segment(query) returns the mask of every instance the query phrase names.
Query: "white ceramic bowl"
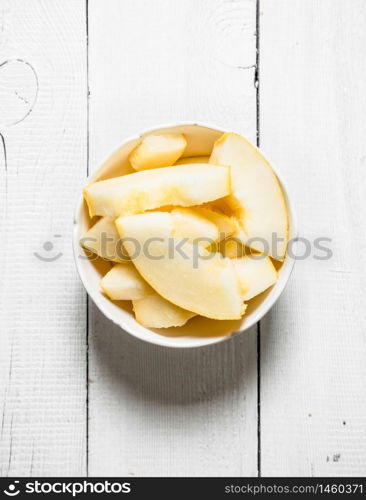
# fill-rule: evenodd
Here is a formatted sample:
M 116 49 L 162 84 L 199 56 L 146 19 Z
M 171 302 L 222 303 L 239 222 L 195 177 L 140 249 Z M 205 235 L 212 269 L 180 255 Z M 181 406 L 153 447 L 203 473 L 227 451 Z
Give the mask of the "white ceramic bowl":
M 182 327 L 165 329 L 148 329 L 142 326 L 135 321 L 130 302 L 113 302 L 101 293 L 99 285 L 101 277 L 110 269 L 110 263 L 101 259 L 87 260 L 79 242 L 91 224 L 86 205 L 80 196 L 74 220 L 73 242 L 75 262 L 81 279 L 88 294 L 104 315 L 123 330 L 140 339 L 152 343 L 165 346 L 182 348 L 203 346 L 220 342 L 235 334 L 245 331 L 257 323 L 268 311 L 274 304 L 284 289 L 290 276 L 295 260 L 288 255 L 279 269 L 279 279 L 273 287 L 250 301 L 245 315 L 241 320 L 231 321 L 220 321 L 199 317 L 195 317 Z M 142 136 L 155 132 L 182 132 L 186 137 L 188 143 L 184 157 L 209 155 L 216 139 L 225 131 L 214 126 L 195 123 L 184 124 L 163 126 L 144 132 Z M 94 181 L 113 177 L 133 171 L 128 162 L 128 155 L 138 142 L 140 136 L 136 136 L 126 140 L 118 150 L 88 179 L 88 183 Z M 277 170 L 274 170 L 279 180 L 287 203 L 289 218 L 289 238 L 293 239 L 297 237 L 294 212 L 288 192 Z

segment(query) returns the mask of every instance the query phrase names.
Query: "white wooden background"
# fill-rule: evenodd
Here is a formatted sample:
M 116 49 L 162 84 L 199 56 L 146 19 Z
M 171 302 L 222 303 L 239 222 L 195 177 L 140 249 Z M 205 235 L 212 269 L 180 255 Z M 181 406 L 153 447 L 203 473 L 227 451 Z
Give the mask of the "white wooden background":
M 0 0 L 0 146 L 1 230 L 0 469 L 0 476 L 128 475 L 335 476 L 366 475 L 366 238 L 365 233 L 366 157 L 366 4 L 365 0 L 175 0 Z M 298 262 L 289 286 L 279 302 L 257 328 L 217 346 L 182 351 L 150 346 L 120 332 L 88 302 L 75 271 L 71 249 L 72 218 L 75 202 L 86 177 L 125 137 L 155 124 L 183 120 L 213 122 L 258 140 L 287 180 L 297 206 L 301 235 L 311 240 L 322 235 L 332 239 L 333 259 L 322 261 L 311 258 Z M 34 254 L 46 258 L 62 255 L 47 263 Z

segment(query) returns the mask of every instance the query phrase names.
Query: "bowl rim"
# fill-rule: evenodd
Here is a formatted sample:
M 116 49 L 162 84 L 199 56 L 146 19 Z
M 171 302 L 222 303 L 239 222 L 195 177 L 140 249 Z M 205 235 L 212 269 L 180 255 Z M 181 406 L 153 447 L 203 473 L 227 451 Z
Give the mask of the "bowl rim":
M 183 344 L 174 343 L 175 337 L 156 335 L 153 339 L 147 338 L 141 333 L 136 331 L 123 321 L 117 321 L 105 308 L 99 300 L 99 292 L 88 281 L 81 268 L 78 257 L 79 245 L 78 235 L 79 231 L 79 214 L 83 206 L 84 201 L 82 193 L 78 199 L 74 213 L 73 222 L 72 242 L 74 262 L 80 279 L 88 295 L 101 312 L 114 324 L 119 327 L 122 331 L 150 344 L 179 349 L 198 348 L 223 342 L 254 327 L 269 311 L 274 305 L 282 294 L 290 278 L 296 261 L 295 257 L 287 254 L 283 263 L 287 263 L 285 276 L 273 286 L 271 296 L 266 298 L 258 308 L 250 322 L 241 329 L 234 331 L 230 334 L 220 336 L 206 337 L 196 338 L 194 342 L 187 337 L 187 342 Z M 198 121 L 183 121 L 160 124 L 125 138 L 115 150 L 91 173 L 87 176 L 86 184 L 92 182 L 106 161 L 120 148 L 124 145 L 156 130 L 185 126 L 198 126 L 224 133 L 230 131 L 225 127 Z M 291 222 L 291 241 L 296 242 L 298 238 L 298 220 L 289 193 L 288 187 L 273 162 L 269 160 L 265 152 L 242 134 L 240 134 L 268 161 L 279 181 L 286 201 L 288 217 Z

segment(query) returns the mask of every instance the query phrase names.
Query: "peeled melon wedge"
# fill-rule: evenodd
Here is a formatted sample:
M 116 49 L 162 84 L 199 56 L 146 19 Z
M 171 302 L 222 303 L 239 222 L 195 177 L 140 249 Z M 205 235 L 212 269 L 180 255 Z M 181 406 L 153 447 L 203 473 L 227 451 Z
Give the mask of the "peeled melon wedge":
M 101 290 L 112 300 L 132 300 L 134 310 L 137 321 L 144 326 L 150 328 L 165 328 L 177 326 L 181 326 L 196 314 L 185 310 L 184 310 L 161 297 L 151 288 L 138 272 L 133 264 L 129 263 L 125 264 L 117 264 L 101 279 Z
M 236 230 L 236 226 L 232 218 L 219 212 L 209 208 L 203 207 L 195 207 L 191 209 L 198 215 L 210 221 L 216 225 L 218 229 L 219 233 L 219 238 L 220 240 L 224 239 L 233 234 Z
M 225 196 L 230 193 L 230 181 L 229 168 L 225 166 L 217 166 L 205 164 L 176 165 L 168 168 L 158 168 L 134 173 L 93 183 L 84 188 L 83 193 L 89 209 L 90 216 L 98 215 L 116 217 L 120 215 L 140 213 L 147 210 L 169 205 L 193 206 Z
M 132 301 L 133 305 L 133 308 L 137 322 L 148 328 L 161 328 L 178 327 L 183 325 L 191 318 L 195 316 L 195 313 L 183 309 L 177 306 L 155 293 L 140 299 Z
M 183 134 L 152 134 L 144 137 L 139 144 L 131 153 L 129 157 L 129 160 L 133 168 L 138 171 L 142 170 L 169 166 L 174 164 L 180 157 L 186 148 L 187 142 Z
M 103 291 L 111 300 L 132 300 L 141 299 L 147 296 L 147 295 L 155 293 L 147 283 L 140 275 L 133 264 L 129 263 L 124 264 L 116 264 L 102 279 L 100 284 Z
M 247 301 L 266 290 L 276 282 L 278 277 L 278 274 L 270 258 L 264 255 L 252 256 L 248 255 L 240 258 L 232 259 L 233 264 L 238 276 L 243 295 L 243 300 Z
M 115 226 L 113 218 L 107 217 L 102 217 L 89 229 L 80 242 L 81 246 L 105 259 L 117 262 L 124 262 L 130 260 L 121 243 L 119 234 Z
M 165 212 L 152 212 L 138 215 L 121 217 L 116 220 L 117 229 L 124 240 L 124 245 L 138 271 L 144 278 L 161 296 L 180 307 L 204 316 L 215 319 L 240 319 L 245 309 L 239 283 L 232 262 L 218 253 L 210 253 L 199 245 L 195 245 L 172 236 L 174 226 L 171 215 Z M 141 250 L 136 252 L 136 245 Z
M 174 227 L 172 231 L 172 236 L 181 237 L 186 237 L 191 241 L 203 244 L 204 246 L 208 246 L 214 242 L 218 241 L 220 235 L 218 226 L 207 217 L 203 216 L 196 208 L 184 208 L 180 207 L 172 210 L 171 213 L 173 220 Z
M 171 207 L 162 207 L 159 209 L 154 210 L 151 212 L 167 212 L 172 219 L 172 236 L 183 238 L 187 238 L 187 240 L 201 244 L 207 247 L 213 242 L 217 242 L 220 236 L 218 226 L 206 217 L 203 216 L 196 212 L 195 208 L 179 207 L 169 206 Z
M 285 200 L 277 178 L 270 165 L 263 155 L 249 142 L 238 134 L 230 133 L 225 133 L 215 143 L 209 162 L 213 164 L 230 166 L 232 193 L 227 199 L 239 221 L 243 230 L 240 237 L 246 245 L 259 251 L 264 252 L 278 260 L 283 260 L 286 250 L 288 238 L 288 218 Z M 273 233 L 277 239 L 277 243 L 273 245 Z
M 197 207 L 163 207 L 154 211 L 170 212 L 173 218 L 174 229 L 172 234 L 173 236 L 186 237 L 190 240 L 198 243 L 202 243 L 205 248 L 231 234 L 237 229 L 230 218 L 222 214 L 206 208 Z

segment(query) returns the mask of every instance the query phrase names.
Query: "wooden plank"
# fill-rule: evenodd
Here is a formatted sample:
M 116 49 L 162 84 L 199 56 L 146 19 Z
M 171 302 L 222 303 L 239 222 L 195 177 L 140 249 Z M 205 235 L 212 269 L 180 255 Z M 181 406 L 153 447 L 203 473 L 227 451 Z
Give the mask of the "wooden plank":
M 173 350 L 145 344 L 120 331 L 92 307 L 90 322 L 89 469 L 90 475 L 205 475 L 257 475 L 257 411 L 256 332 L 252 331 L 217 346 L 192 350 Z M 133 0 L 103 2 L 91 0 L 89 6 L 90 164 L 92 170 L 119 145 L 122 139 L 151 126 L 172 121 L 176 122 L 189 120 L 218 123 L 222 126 L 240 131 L 255 140 L 256 132 L 256 90 L 254 85 L 256 2 L 252 0 L 231 2 L 216 0 L 173 2 L 167 0 L 151 1 Z
M 315 238 L 324 236 L 331 238 L 332 259 L 316 260 L 313 255 L 325 255 L 313 247 L 312 256 L 297 263 L 292 281 L 278 305 L 262 324 L 261 363 L 261 409 L 262 475 L 267 476 L 358 476 L 366 474 L 366 371 L 365 360 L 366 298 L 363 284 L 366 278 L 366 241 L 364 227 L 365 202 L 366 115 L 366 99 L 364 87 L 366 64 L 364 49 L 366 42 L 366 3 L 362 1 L 324 0 L 262 0 L 260 22 L 260 125 L 262 147 L 272 157 L 287 180 L 298 211 L 301 235 L 313 243 Z
M 41 0 L 15 1 L 1 1 L 0 16 L 1 33 L 0 38 L 0 129 L 6 149 L 6 157 L 0 140 L 1 235 L 2 255 L 0 290 L 1 341 L 0 358 L 0 393 L 2 418 L 0 436 L 0 476 L 48 476 L 81 475 L 85 473 L 86 453 L 86 406 L 85 373 L 86 369 L 85 314 L 85 296 L 75 270 L 70 242 L 74 204 L 86 173 L 86 27 L 85 2 L 72 0 Z

